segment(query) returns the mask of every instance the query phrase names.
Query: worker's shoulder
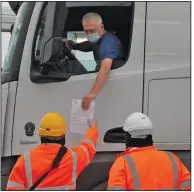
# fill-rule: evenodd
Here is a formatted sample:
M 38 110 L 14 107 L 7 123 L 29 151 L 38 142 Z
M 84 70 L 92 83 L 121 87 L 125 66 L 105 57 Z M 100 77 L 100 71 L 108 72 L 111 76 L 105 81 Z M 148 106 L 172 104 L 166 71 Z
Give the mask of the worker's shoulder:
M 174 153 L 170 151 L 166 151 L 156 150 L 156 154 L 157 152 L 159 156 L 161 153 L 161 155 L 165 155 L 166 157 L 172 161 L 174 161 L 178 164 L 176 165 L 180 165 L 182 163 L 178 156 L 174 154 Z
M 127 157 L 127 156 L 131 155 L 127 153 L 122 152 L 124 153 L 119 154 L 116 159 L 115 161 L 119 162 L 123 162 L 126 161 Z
M 37 155 L 42 154 L 43 150 L 41 148 L 42 145 L 41 145 L 37 146 L 37 147 L 27 151 L 23 153 L 22 157 L 24 158 L 33 157 Z
M 32 150 L 29 150 L 25 152 L 18 157 L 17 162 L 18 165 L 23 164 L 24 164 L 25 158 L 26 160 L 29 156 L 30 158 L 31 153 L 29 152 Z

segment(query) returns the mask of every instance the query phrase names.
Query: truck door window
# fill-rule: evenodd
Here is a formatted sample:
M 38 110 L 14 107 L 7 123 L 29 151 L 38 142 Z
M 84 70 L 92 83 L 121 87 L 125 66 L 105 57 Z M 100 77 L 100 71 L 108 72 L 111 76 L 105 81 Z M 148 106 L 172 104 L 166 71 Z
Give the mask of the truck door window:
M 96 65 L 97 65 L 93 55 L 93 54 L 92 50 L 91 52 L 83 52 L 76 50 L 72 50 L 72 52 L 75 56 L 80 62 L 88 72 L 90 72 L 95 71 Z M 75 42 L 76 43 L 80 43 L 86 41 L 87 41 L 87 39 L 85 33 L 82 31 L 78 32 L 68 32 L 67 37 L 68 40 L 71 40 Z M 74 34 L 73 37 L 75 38 L 72 38 L 72 34 Z
M 41 54 L 43 43 L 43 37 L 44 33 L 45 25 L 47 10 L 47 6 L 45 5 L 44 9 L 43 7 L 44 11 L 43 10 L 42 14 L 39 25 L 37 26 L 40 26 L 36 29 L 38 30 L 37 33 L 35 46 L 34 59 L 35 57 L 34 61 L 34 64 L 38 64 L 39 66 L 41 59 L 41 55 L 43 54 Z
M 102 16 L 105 30 L 113 33 L 119 38 L 123 46 L 125 54 L 125 62 L 116 68 L 122 67 L 126 62 L 129 56 L 131 40 L 132 29 L 133 23 L 134 3 L 129 3 L 125 5 L 120 5 L 120 4 L 113 6 L 112 3 L 109 7 L 108 4 L 104 6 L 94 5 L 87 6 L 87 5 L 80 6 L 76 5 L 79 2 L 74 2 L 75 4 L 67 2 L 63 2 L 67 4 L 65 13 L 61 13 L 61 17 L 65 17 L 66 18 L 64 31 L 61 31 L 63 42 L 63 47 L 66 40 L 72 40 L 76 43 L 82 42 L 87 40 L 86 35 L 83 30 L 82 23 L 82 19 L 85 14 L 89 12 L 96 12 Z M 88 73 L 97 72 L 98 68 L 96 66 L 97 64 L 95 60 L 93 55 L 93 51 L 89 52 L 83 52 L 75 50 L 71 50 L 71 53 L 75 56 L 74 60 L 72 56 L 65 60 L 65 55 L 62 65 L 60 59 L 56 65 L 51 67 L 50 72 L 54 71 L 56 72 L 58 64 L 63 68 L 62 71 L 71 75 L 78 75 Z M 40 72 L 42 65 L 42 61 L 41 57 L 43 57 L 42 53 L 44 44 L 42 40 L 44 33 L 45 22 L 47 13 L 47 6 L 45 6 L 40 16 L 39 23 L 37 26 L 36 35 L 33 52 L 34 58 L 32 62 L 32 66 L 31 70 L 35 69 L 36 71 Z M 61 67 L 58 71 L 61 72 Z

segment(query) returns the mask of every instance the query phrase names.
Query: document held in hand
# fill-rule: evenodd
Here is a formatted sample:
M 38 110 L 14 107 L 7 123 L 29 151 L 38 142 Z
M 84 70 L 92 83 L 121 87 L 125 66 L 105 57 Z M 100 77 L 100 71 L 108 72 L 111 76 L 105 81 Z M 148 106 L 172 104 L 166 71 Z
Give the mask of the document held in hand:
M 94 115 L 95 102 L 93 101 L 91 102 L 88 110 L 83 110 L 81 104 L 82 104 L 82 100 L 73 99 L 72 102 L 71 117 L 70 128 L 70 132 L 75 133 L 80 133 L 84 134 L 87 130 L 89 126 L 87 120 L 89 119 L 93 119 Z

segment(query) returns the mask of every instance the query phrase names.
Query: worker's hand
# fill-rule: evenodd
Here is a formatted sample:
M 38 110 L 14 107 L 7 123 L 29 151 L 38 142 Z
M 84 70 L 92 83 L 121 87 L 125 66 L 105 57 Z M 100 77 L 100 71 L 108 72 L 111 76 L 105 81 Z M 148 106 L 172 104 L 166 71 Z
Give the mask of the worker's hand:
M 97 121 L 95 120 L 88 120 L 89 127 L 97 127 Z
M 95 99 L 96 95 L 93 93 L 92 93 L 88 94 L 88 95 L 83 97 L 82 102 L 82 106 L 83 110 L 87 110 L 88 109 L 90 104 L 93 99 Z

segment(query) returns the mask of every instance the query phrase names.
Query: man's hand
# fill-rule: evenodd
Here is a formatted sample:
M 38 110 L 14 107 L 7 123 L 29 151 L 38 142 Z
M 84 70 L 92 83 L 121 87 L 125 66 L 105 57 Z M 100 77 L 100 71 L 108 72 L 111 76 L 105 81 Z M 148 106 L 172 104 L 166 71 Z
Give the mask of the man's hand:
M 66 47 L 71 50 L 72 50 L 74 44 L 75 46 L 75 43 L 71 40 L 67 40 L 65 43 Z
M 85 111 L 86 110 L 88 109 L 91 102 L 97 95 L 99 92 L 101 88 L 105 83 L 108 78 L 111 68 L 112 64 L 112 59 L 107 58 L 102 61 L 100 71 L 99 71 L 95 82 L 91 91 L 89 95 L 83 97 L 82 103 L 82 107 Z
M 95 99 L 96 95 L 93 93 L 92 93 L 88 94 L 88 95 L 83 97 L 82 102 L 82 107 L 85 111 L 86 110 L 88 109 L 90 104 L 93 99 Z
M 88 120 L 88 123 L 89 127 L 96 127 L 97 129 L 97 121 L 95 120 Z

